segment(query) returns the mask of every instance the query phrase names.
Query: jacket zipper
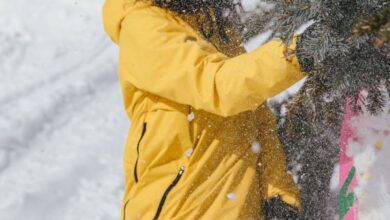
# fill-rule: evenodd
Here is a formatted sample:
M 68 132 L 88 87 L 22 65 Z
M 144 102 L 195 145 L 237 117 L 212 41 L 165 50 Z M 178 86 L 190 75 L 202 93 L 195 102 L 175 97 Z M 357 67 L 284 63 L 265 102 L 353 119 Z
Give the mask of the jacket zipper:
M 126 208 L 130 200 L 127 200 L 125 204 L 124 203 L 123 214 L 123 220 L 126 220 Z
M 141 136 L 137 144 L 137 158 L 135 164 L 134 171 L 134 175 L 135 181 L 137 184 L 139 180 L 138 177 L 137 169 L 140 155 L 140 144 L 146 132 L 147 127 L 147 123 L 144 123 L 143 126 L 143 128 Z
M 158 220 L 163 208 L 165 202 L 170 192 L 177 184 L 181 178 L 184 172 L 185 168 L 183 167 L 181 167 L 179 171 L 179 172 L 174 180 L 169 186 L 164 193 L 159 204 L 157 211 L 153 219 L 154 220 Z

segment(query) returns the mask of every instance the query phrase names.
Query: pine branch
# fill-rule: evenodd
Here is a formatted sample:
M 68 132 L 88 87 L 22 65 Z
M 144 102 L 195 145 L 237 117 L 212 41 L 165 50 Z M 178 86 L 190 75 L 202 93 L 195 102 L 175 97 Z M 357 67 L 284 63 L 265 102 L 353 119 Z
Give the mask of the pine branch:
M 387 10 L 390 6 L 390 1 L 386 0 L 294 0 L 266 0 L 274 6 L 267 15 L 263 27 L 269 27 L 270 21 L 274 29 L 275 36 L 280 36 L 286 43 L 290 43 L 297 28 L 309 21 L 315 22 L 298 38 L 296 52 L 301 68 L 308 73 L 308 78 L 301 89 L 288 105 L 288 114 L 280 125 L 281 134 L 285 148 L 289 166 L 298 176 L 298 182 L 302 189 L 302 198 L 305 219 L 327 219 L 324 207 L 331 196 L 328 186 L 333 169 L 338 157 L 338 142 L 346 101 L 352 96 L 354 111 L 360 111 L 358 103 L 362 101 L 357 96 L 362 89 L 367 89 L 369 93 L 368 97 L 364 101 L 367 108 L 372 114 L 378 114 L 384 109 L 385 97 L 383 93 L 379 88 L 381 82 L 385 80 L 387 89 L 390 95 L 390 59 L 387 57 L 390 51 L 390 46 L 375 47 L 372 43 L 375 38 L 379 39 L 385 43 L 389 41 L 389 22 Z
M 378 45 L 382 45 L 390 42 L 390 8 L 387 8 L 382 11 L 380 11 L 372 15 L 361 18 L 355 25 L 353 31 L 354 34 L 358 36 L 362 36 L 372 34 L 377 38 L 377 40 L 376 44 Z
M 366 105 L 368 111 L 374 115 L 377 115 L 383 112 L 383 109 L 386 105 L 386 98 L 384 94 L 379 88 L 380 87 L 371 87 L 368 92 L 369 92 L 368 95 L 367 99 L 368 101 Z

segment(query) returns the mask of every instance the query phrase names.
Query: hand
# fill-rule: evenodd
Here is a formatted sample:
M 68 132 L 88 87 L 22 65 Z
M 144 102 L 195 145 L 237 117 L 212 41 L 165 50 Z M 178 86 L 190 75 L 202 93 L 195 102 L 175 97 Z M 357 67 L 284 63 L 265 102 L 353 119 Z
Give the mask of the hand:
M 305 38 L 306 37 L 305 33 L 297 37 L 296 55 L 298 60 L 298 62 L 302 70 L 306 72 L 310 72 L 314 67 L 314 60 L 312 57 L 308 57 L 304 52 L 305 50 L 303 47 L 302 42 Z

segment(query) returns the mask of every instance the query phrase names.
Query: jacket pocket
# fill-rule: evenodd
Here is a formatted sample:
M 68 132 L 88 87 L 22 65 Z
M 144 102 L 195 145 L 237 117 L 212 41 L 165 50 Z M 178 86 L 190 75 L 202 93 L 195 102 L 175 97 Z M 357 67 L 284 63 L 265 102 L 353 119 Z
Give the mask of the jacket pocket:
M 181 167 L 179 171 L 179 172 L 174 180 L 168 187 L 165 191 L 161 199 L 156 213 L 153 219 L 154 220 L 158 220 L 162 211 L 163 207 L 170 192 L 178 183 L 182 176 L 184 172 L 185 168 L 183 167 Z
M 147 125 L 146 121 L 143 125 L 143 127 L 141 135 L 137 144 L 137 156 L 134 168 L 134 178 L 136 183 L 138 183 L 139 179 L 138 174 L 137 168 L 138 170 L 138 166 L 140 155 L 140 145 L 145 135 L 147 129 Z

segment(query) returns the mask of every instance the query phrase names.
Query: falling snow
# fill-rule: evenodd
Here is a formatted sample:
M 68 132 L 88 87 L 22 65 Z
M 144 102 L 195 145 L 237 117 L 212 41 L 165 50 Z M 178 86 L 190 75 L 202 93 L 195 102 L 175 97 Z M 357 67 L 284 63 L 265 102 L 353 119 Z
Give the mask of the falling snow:
M 191 122 L 195 119 L 195 115 L 194 112 L 191 112 L 187 117 L 188 121 Z
M 237 199 L 237 195 L 234 193 L 229 193 L 228 195 L 227 193 L 227 197 L 229 200 L 233 200 Z
M 188 157 L 188 158 L 192 156 L 193 152 L 193 151 L 192 147 L 191 149 L 188 149 L 185 153 L 186 157 Z
M 251 149 L 253 153 L 258 154 L 261 152 L 261 147 L 259 142 L 253 142 L 251 146 Z

